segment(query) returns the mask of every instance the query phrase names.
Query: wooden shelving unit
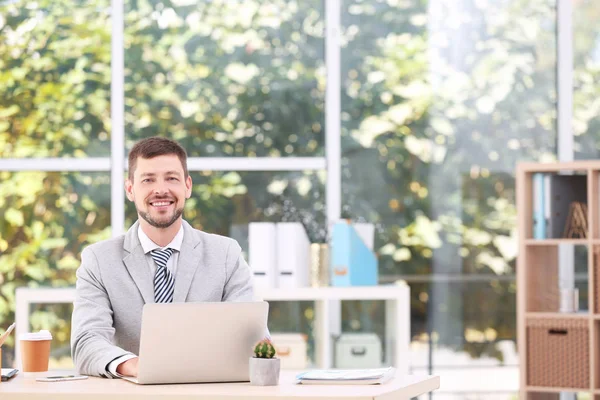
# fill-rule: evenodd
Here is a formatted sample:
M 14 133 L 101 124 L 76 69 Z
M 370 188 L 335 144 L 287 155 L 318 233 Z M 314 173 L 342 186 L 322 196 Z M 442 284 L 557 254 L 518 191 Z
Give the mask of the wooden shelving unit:
M 567 319 L 584 319 L 586 320 L 590 318 L 589 313 L 585 312 L 573 313 L 536 312 L 528 312 L 525 314 L 525 318 L 546 319 L 566 318 Z M 600 314 L 594 317 L 600 318 Z
M 568 388 L 546 387 L 539 387 L 529 386 L 526 388 L 528 392 L 542 393 L 546 393 L 557 394 L 563 392 L 589 392 L 589 389 L 578 389 Z
M 600 269 L 597 264 L 600 258 L 594 255 L 600 253 L 600 161 L 575 161 L 562 163 L 521 163 L 517 165 L 516 185 L 519 243 L 519 255 L 517 263 L 517 329 L 520 364 L 520 399 L 558 399 L 560 392 L 584 392 L 600 400 Z M 544 239 L 534 239 L 534 178 L 535 173 L 554 174 L 585 174 L 587 178 L 587 218 L 588 228 L 587 237 L 583 239 L 552 238 Z M 587 250 L 588 307 L 584 312 L 572 313 L 559 313 L 558 262 L 559 247 L 563 244 L 585 246 Z M 555 356 L 544 358 L 545 354 L 563 353 L 569 358 L 568 346 L 576 346 L 582 355 L 575 372 L 566 359 L 561 362 L 547 362 Z M 578 378 L 577 382 L 586 382 L 586 385 L 574 384 L 565 386 L 564 382 L 546 382 L 542 386 L 531 381 L 540 379 L 540 373 L 544 376 L 562 376 L 563 371 L 565 376 L 574 376 Z M 553 340 L 544 340 L 544 333 Z
M 555 246 L 561 244 L 584 245 L 589 245 L 589 239 L 542 239 L 544 240 L 536 239 L 525 239 L 525 244 L 528 246 Z

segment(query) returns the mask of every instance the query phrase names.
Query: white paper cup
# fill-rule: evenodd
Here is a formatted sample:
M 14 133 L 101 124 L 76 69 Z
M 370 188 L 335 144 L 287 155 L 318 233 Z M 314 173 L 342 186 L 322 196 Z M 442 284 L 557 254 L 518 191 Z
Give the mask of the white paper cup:
M 22 370 L 26 373 L 44 372 L 48 371 L 52 335 L 46 329 L 35 333 L 25 333 L 20 335 L 19 338 L 21 353 Z

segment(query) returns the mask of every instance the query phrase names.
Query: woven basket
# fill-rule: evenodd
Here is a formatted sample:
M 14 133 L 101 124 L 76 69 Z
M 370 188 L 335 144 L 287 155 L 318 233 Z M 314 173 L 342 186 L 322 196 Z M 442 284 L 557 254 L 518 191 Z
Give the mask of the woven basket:
M 527 321 L 527 385 L 534 386 L 570 388 L 589 390 L 590 382 L 589 329 L 587 320 L 567 319 L 532 319 Z

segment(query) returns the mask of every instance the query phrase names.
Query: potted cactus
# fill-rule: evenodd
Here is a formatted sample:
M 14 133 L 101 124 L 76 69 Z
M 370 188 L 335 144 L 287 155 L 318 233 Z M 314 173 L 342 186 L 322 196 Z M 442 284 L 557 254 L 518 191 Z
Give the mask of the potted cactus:
M 263 339 L 254 346 L 254 356 L 250 358 L 249 367 L 250 382 L 252 385 L 265 386 L 269 386 L 278 385 L 280 369 L 280 359 L 275 357 L 276 351 L 273 345 L 269 339 Z

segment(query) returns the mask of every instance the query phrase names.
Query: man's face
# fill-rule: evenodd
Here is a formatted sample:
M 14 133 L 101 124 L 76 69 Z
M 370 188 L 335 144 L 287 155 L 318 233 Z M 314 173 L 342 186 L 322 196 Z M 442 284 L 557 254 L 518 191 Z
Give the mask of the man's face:
M 182 164 L 176 155 L 165 155 L 147 159 L 138 157 L 133 180 L 126 180 L 126 193 L 129 200 L 134 202 L 138 215 L 152 226 L 159 228 L 166 228 L 172 225 L 182 215 L 185 202 L 191 195 L 192 180 L 189 176 L 185 178 Z

